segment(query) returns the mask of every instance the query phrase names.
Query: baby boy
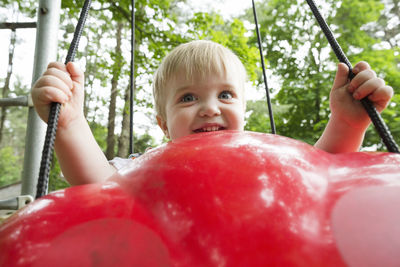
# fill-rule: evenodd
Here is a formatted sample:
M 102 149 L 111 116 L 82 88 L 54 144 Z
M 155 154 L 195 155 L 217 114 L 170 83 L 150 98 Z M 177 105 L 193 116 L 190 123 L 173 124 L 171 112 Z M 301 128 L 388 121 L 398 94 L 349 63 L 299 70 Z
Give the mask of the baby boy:
M 227 130 L 243 131 L 246 105 L 244 94 L 246 79 L 246 71 L 238 57 L 230 50 L 214 42 L 201 40 L 183 44 L 174 49 L 162 62 L 155 74 L 153 86 L 157 122 L 167 138 L 172 140 L 192 134 L 204 132 Z M 111 164 L 105 157 L 93 136 L 83 113 L 84 81 L 83 72 L 73 63 L 64 64 L 53 62 L 35 84 L 32 90 L 32 98 L 39 116 L 47 122 L 51 102 L 62 103 L 55 145 L 55 151 L 65 178 L 72 185 L 99 182 L 104 181 L 128 160 L 116 159 Z M 367 96 L 374 104 L 378 111 L 383 111 L 393 94 L 393 89 L 377 76 L 366 62 L 359 62 L 353 69 L 355 76 L 350 82 L 348 78 L 348 67 L 340 62 L 330 95 L 331 116 L 325 130 L 315 146 L 328 152 L 335 153 L 358 151 L 370 121 L 359 100 Z

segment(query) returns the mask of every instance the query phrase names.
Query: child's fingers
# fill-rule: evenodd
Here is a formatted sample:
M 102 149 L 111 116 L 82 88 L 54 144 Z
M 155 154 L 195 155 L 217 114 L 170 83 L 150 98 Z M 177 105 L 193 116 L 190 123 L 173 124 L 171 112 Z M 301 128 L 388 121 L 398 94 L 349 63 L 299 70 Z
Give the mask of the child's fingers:
M 368 99 L 374 103 L 376 108 L 379 110 L 377 111 L 382 111 L 388 104 L 393 95 L 393 88 L 390 86 L 382 86 L 375 90 L 372 94 L 368 96 Z
M 62 71 L 67 72 L 67 68 L 66 68 L 65 64 L 64 64 L 60 62 L 51 62 L 50 64 L 49 62 L 47 69 L 54 68 L 56 68 Z
M 385 85 L 385 83 L 383 79 L 377 78 L 375 76 L 375 78 L 367 80 L 363 83 L 354 91 L 353 96 L 356 99 L 361 99 L 371 94 L 379 88 L 384 87 Z
M 348 83 L 348 72 L 349 70 L 347 66 L 343 63 L 339 63 L 337 67 L 337 69 L 336 76 L 334 81 L 332 90 L 343 87 L 344 86 Z
M 41 87 L 41 89 L 40 93 L 37 91 L 32 91 L 33 97 L 36 97 L 37 101 L 37 104 L 42 104 L 46 105 L 53 102 L 54 102 L 64 103 L 70 100 L 69 96 L 62 91 L 60 90 L 55 90 L 54 87 L 50 86 L 43 86 L 45 87 Z M 36 96 L 33 95 L 36 94 Z
M 366 62 L 365 61 L 361 61 L 359 62 L 354 66 L 352 71 L 353 71 L 354 74 L 357 74 L 362 71 L 367 69 L 371 69 L 370 65 Z
M 371 79 L 377 78 L 376 77 L 376 73 L 371 69 L 366 69 L 362 71 L 356 74 L 356 75 L 351 81 L 349 85 L 348 89 L 350 93 L 354 93 L 362 84 Z
M 66 67 L 71 76 L 71 79 L 79 84 L 83 87 L 84 83 L 84 73 L 77 65 L 72 62 L 68 62 L 70 63 L 67 63 Z
M 48 65 L 48 69 L 54 68 L 62 71 L 69 74 L 69 75 L 73 82 L 74 81 L 78 83 L 83 86 L 84 84 L 84 73 L 76 64 L 72 62 L 68 62 L 66 65 L 60 62 L 52 62 Z
M 65 71 L 61 70 L 57 68 L 52 67 L 52 68 L 47 69 L 43 76 L 47 76 L 47 75 L 56 77 L 57 78 L 61 81 L 65 83 L 67 87 L 72 88 L 73 86 L 72 80 L 69 73 Z
M 68 84 L 62 79 L 60 79 L 57 75 L 49 74 L 45 74 L 37 81 L 34 87 L 36 88 L 40 88 L 49 87 L 56 91 L 61 91 L 65 94 L 69 96 L 72 96 L 71 90 L 72 86 L 72 82 L 70 78 Z M 57 71 L 53 70 L 55 69 L 48 71 L 48 73 L 53 73 Z M 59 72 L 58 75 L 60 75 Z

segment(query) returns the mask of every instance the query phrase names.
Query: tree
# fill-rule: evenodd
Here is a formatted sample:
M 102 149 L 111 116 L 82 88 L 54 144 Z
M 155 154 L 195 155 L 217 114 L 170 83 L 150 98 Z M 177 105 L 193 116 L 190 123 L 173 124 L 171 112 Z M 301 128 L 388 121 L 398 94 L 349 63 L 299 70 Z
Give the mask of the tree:
M 117 89 L 121 71 L 122 59 L 121 47 L 122 29 L 123 25 L 121 21 L 117 22 L 116 35 L 116 40 L 115 53 L 113 54 L 114 60 L 114 64 L 112 68 L 111 90 L 110 99 L 108 122 L 108 127 L 107 144 L 108 144 L 106 152 L 106 157 L 111 160 L 115 155 L 115 125 L 116 109 L 117 93 L 118 93 Z
M 6 99 L 9 95 L 10 87 L 10 81 L 13 69 L 13 60 L 16 42 L 16 32 L 14 28 L 11 32 L 10 43 L 9 48 L 8 63 L 7 74 L 4 85 L 2 89 L 2 97 Z M 1 107 L 0 126 L 0 143 L 1 143 L 3 136 L 4 124 L 6 119 L 7 113 L 7 108 L 5 107 Z
M 187 25 L 188 29 L 187 34 L 189 40 L 202 39 L 206 39 L 211 40 L 229 48 L 237 55 L 244 64 L 250 81 L 255 81 L 257 78 L 257 72 L 258 68 L 257 64 L 258 60 L 258 52 L 257 47 L 249 43 L 249 38 L 246 36 L 247 32 L 242 20 L 238 19 L 234 19 L 231 21 L 224 21 L 220 14 L 212 13 L 204 13 L 200 12 L 193 15 L 195 16 L 187 21 Z
M 124 98 L 124 102 L 125 102 L 122 114 L 121 133 L 118 139 L 118 147 L 117 156 L 120 157 L 125 157 L 129 154 L 130 134 L 130 110 L 131 99 L 130 94 L 130 86 L 126 86 L 128 87 L 125 89 Z M 135 149 L 134 146 L 133 149 Z
M 0 114 L 0 183 L 1 186 L 16 182 L 21 179 L 21 173 L 24 150 L 24 140 L 26 133 L 26 125 L 27 111 L 26 107 L 2 107 Z M 21 83 L 21 77 L 16 76 L 13 70 L 15 48 L 20 44 L 21 40 L 19 36 L 18 30 L 11 30 L 8 58 L 8 66 L 6 76 L 1 82 L 2 98 L 14 97 L 28 94 L 30 85 Z M 1 13 L 1 20 L 4 22 L 15 22 L 17 18 L 24 17 L 35 17 L 36 11 L 37 1 L 28 0 L 26 1 L 9 1 L 1 0 L 1 11 L 7 10 Z
M 0 187 L 6 185 L 14 183 L 20 180 L 21 170 L 18 166 L 21 159 L 17 156 L 13 153 L 15 153 L 13 148 L 9 146 L 0 149 Z
M 400 13 L 400 0 L 383 0 L 384 7 L 380 13 L 379 17 L 375 23 L 371 23 L 364 28 L 367 34 L 380 41 L 368 54 L 368 60 L 371 64 L 379 66 L 379 71 L 378 75 L 385 78 L 388 84 L 392 86 L 395 90 L 400 87 L 400 34 L 398 30 L 400 23 L 399 15 Z M 383 112 L 382 116 L 389 126 L 389 127 L 394 138 L 399 142 L 400 136 L 400 121 L 398 112 L 396 111 L 400 100 L 399 96 L 395 95 L 389 107 Z M 374 129 L 371 126 L 367 133 L 366 146 L 372 146 L 376 143 L 378 147 L 383 147 Z
M 279 134 L 287 136 L 313 144 L 320 135 L 329 117 L 329 101 L 328 96 L 334 77 L 337 61 L 305 1 L 285 1 L 271 0 L 258 3 L 258 10 L 263 46 L 268 64 L 274 75 L 280 82 L 280 87 L 273 101 L 274 105 L 282 105 L 292 107 L 276 118 L 277 130 Z M 356 62 L 362 59 L 370 62 L 374 69 L 381 73 L 397 73 L 394 77 L 398 77 L 398 70 L 395 66 L 398 62 L 395 58 L 395 49 L 382 50 L 375 47 L 381 41 L 371 36 L 365 29 L 368 25 L 375 24 L 384 5 L 378 0 L 359 1 L 353 0 L 333 1 L 327 0 L 322 8 L 323 14 L 338 40 L 351 62 Z M 252 10 L 247 10 L 246 19 L 253 23 Z M 367 145 L 377 144 L 376 140 L 371 140 L 368 134 L 365 143 Z M 255 36 L 251 40 L 255 46 L 256 42 Z M 392 78 L 385 78 L 392 84 Z M 307 50 L 307 53 L 300 53 Z

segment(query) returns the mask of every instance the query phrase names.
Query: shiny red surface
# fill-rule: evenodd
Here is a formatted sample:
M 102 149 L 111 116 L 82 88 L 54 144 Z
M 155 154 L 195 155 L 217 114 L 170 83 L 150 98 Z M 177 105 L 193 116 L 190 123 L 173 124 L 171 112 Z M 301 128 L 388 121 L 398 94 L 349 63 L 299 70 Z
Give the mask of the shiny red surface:
M 388 153 L 352 153 L 335 155 L 326 153 L 306 144 L 284 137 L 254 133 L 219 132 L 192 135 L 152 150 L 135 160 L 106 183 L 74 187 L 54 193 L 33 202 L 0 226 L 0 266 L 336 266 L 400 266 L 400 231 L 398 226 L 400 219 L 400 155 Z

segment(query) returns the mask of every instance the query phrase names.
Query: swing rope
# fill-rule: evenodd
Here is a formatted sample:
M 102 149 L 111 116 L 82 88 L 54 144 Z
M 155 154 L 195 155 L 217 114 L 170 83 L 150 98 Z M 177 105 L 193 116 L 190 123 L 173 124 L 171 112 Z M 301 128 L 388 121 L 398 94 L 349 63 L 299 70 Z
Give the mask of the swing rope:
M 391 152 L 400 153 L 399 149 L 388 128 L 379 113 L 367 97 L 360 100 L 363 106 L 367 112 L 377 131 L 383 142 L 386 146 L 388 151 Z M 349 80 L 353 79 L 355 75 L 352 71 L 352 66 L 347 58 L 344 53 L 329 27 L 316 6 L 313 0 L 306 0 L 326 37 L 334 52 L 339 61 L 347 65 L 349 69 Z
M 36 198 L 39 198 L 47 194 L 48 186 L 49 176 L 55 141 L 58 122 L 59 115 L 61 108 L 61 104 L 59 103 L 53 102 L 50 109 L 46 132 L 45 141 L 42 153 L 42 157 L 39 172 L 39 176 L 37 185 Z M 65 62 L 65 64 L 74 60 L 75 56 L 79 43 L 91 3 L 91 0 L 85 0 L 84 5 L 81 11 L 77 26 L 75 30 L 73 39 L 69 48 Z
M 271 129 L 272 134 L 276 134 L 276 129 L 273 114 L 271 102 L 267 80 L 265 66 L 261 41 L 260 33 L 258 25 L 258 22 L 254 0 L 252 0 L 253 14 L 256 27 L 257 38 L 259 49 L 262 67 L 264 82 L 266 93 L 267 102 L 269 114 Z
M 130 128 L 129 149 L 129 153 L 131 156 L 134 152 L 134 145 L 133 124 L 134 107 L 135 93 L 134 87 L 135 85 L 134 67 L 135 51 L 135 2 L 136 1 L 132 0 L 131 15 L 131 56 L 130 77 Z

